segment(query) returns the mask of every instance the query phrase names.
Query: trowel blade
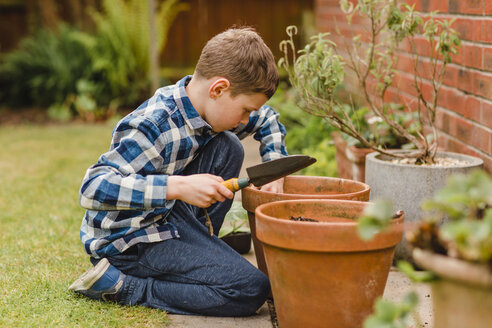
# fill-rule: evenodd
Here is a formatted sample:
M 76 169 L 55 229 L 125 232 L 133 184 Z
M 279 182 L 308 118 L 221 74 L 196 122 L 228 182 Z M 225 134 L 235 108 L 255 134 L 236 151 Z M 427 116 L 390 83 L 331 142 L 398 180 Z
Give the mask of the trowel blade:
M 249 181 L 251 183 L 257 187 L 259 187 L 270 182 L 286 176 L 304 168 L 316 162 L 316 159 L 312 157 L 304 155 L 292 155 L 277 159 L 247 168 L 246 170 L 248 175 Z

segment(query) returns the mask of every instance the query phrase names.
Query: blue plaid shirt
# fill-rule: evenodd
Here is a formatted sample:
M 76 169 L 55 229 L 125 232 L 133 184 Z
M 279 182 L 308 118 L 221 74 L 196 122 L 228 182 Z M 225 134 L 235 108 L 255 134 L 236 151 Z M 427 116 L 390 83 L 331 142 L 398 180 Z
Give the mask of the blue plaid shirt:
M 166 199 L 167 181 L 168 175 L 179 175 L 211 138 L 216 135 L 209 124 L 202 119 L 192 105 L 184 89 L 191 76 L 187 76 L 173 85 L 158 89 L 154 95 L 118 123 L 114 130 L 110 150 L 99 158 L 96 164 L 87 169 L 80 191 L 80 204 L 87 210 L 82 222 L 80 236 L 87 253 L 96 258 L 118 254 L 138 243 L 149 243 L 179 237 L 176 227 L 165 220 L 176 201 Z M 252 112 L 247 125 L 241 125 L 232 131 L 241 139 L 251 134 L 261 142 L 260 151 L 263 162 L 287 155 L 284 142 L 285 128 L 278 120 L 278 115 L 270 106 L 262 106 L 259 110 Z

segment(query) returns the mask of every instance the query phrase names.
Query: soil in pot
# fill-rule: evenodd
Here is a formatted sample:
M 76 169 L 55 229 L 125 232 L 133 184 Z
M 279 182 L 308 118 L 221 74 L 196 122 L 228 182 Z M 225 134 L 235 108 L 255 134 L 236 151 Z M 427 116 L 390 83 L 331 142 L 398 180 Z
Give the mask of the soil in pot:
M 268 276 L 267 266 L 264 257 L 262 244 L 256 236 L 255 221 L 255 209 L 262 204 L 281 200 L 304 199 L 341 199 L 361 201 L 368 201 L 370 189 L 368 185 L 357 181 L 329 177 L 307 176 L 287 176 L 284 180 L 284 193 L 275 193 L 263 191 L 250 187 L 242 189 L 242 204 L 248 213 L 249 225 L 251 229 L 252 236 L 255 253 L 259 269 Z
M 292 200 L 263 204 L 256 209 L 257 236 L 263 244 L 279 324 L 281 328 L 298 327 L 329 327 L 346 328 L 361 327 L 364 319 L 372 312 L 375 299 L 383 294 L 396 244 L 401 240 L 403 220 L 403 215 L 393 220 L 392 227 L 388 232 L 377 235 L 372 241 L 362 241 L 358 236 L 356 219 L 368 203 L 342 200 Z M 319 222 L 290 220 L 291 217 L 316 218 Z

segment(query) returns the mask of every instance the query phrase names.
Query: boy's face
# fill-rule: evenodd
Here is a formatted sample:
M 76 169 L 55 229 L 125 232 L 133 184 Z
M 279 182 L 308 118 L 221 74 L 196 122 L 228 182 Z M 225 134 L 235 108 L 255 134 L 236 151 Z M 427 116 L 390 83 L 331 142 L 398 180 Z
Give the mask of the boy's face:
M 251 112 L 260 108 L 268 99 L 263 93 L 247 94 L 240 94 L 232 97 L 229 89 L 225 90 L 222 90 L 211 99 L 205 115 L 205 119 L 211 126 L 215 132 L 220 132 L 232 129 L 236 127 L 241 123 L 246 124 L 248 123 Z

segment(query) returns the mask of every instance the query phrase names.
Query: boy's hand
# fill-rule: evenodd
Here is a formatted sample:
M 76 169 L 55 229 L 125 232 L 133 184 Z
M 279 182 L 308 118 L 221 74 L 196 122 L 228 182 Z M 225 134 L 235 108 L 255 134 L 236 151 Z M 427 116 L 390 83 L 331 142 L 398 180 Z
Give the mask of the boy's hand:
M 232 199 L 234 195 L 228 188 L 220 183 L 224 181 L 221 177 L 209 174 L 193 174 L 195 175 L 183 176 L 176 175 L 168 177 L 167 186 L 167 200 L 178 199 L 189 204 L 203 208 L 206 208 L 215 203 L 224 201 L 227 198 Z
M 259 189 L 262 191 L 267 191 L 277 193 L 283 193 L 284 178 L 281 178 L 264 185 Z

